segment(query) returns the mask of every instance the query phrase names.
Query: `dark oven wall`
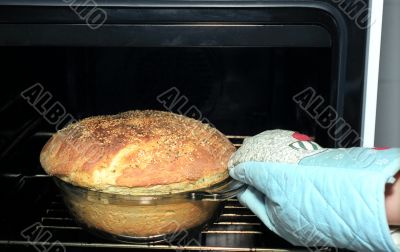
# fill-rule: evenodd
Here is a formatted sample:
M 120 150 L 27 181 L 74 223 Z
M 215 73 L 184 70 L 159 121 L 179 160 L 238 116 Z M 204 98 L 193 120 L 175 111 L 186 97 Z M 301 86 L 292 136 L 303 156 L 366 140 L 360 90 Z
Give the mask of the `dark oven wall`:
M 58 100 L 69 114 L 77 119 L 100 114 L 111 114 L 134 109 L 147 109 L 168 110 L 211 122 L 224 133 L 234 135 L 253 135 L 267 129 L 280 128 L 298 130 L 315 136 L 317 129 L 312 117 L 302 116 L 300 108 L 293 100 L 294 95 L 308 87 L 312 87 L 328 101 L 330 88 L 331 50 L 327 48 L 63 48 L 48 48 L 15 47 L 0 49 L 2 57 L 1 63 L 3 86 L 1 101 L 2 105 L 9 104 L 3 117 L 8 119 L 0 126 L 3 135 L 20 127 L 30 119 L 45 115 Z M 42 94 L 37 96 L 33 95 L 35 99 L 48 92 L 53 96 L 46 102 L 39 102 L 43 110 L 37 111 L 29 104 L 30 100 L 24 100 L 22 92 L 38 83 L 43 87 Z M 54 131 L 58 128 L 50 123 L 42 123 L 42 131 Z

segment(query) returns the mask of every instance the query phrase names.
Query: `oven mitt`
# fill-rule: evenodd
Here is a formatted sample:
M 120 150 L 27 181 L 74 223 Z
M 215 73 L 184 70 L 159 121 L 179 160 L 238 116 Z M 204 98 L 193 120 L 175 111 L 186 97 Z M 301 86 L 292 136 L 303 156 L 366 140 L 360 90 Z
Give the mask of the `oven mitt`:
M 238 196 L 241 203 L 251 209 L 265 224 L 271 230 L 294 245 L 309 247 L 329 247 L 344 248 L 357 251 L 398 251 L 391 237 L 386 217 L 384 198 L 385 183 L 391 183 L 395 181 L 394 175 L 400 169 L 400 149 L 376 149 L 368 148 L 326 149 L 321 147 L 307 136 L 296 132 L 283 130 L 270 130 L 245 140 L 243 144 L 231 158 L 229 162 L 230 175 L 234 178 L 250 185 L 247 190 Z

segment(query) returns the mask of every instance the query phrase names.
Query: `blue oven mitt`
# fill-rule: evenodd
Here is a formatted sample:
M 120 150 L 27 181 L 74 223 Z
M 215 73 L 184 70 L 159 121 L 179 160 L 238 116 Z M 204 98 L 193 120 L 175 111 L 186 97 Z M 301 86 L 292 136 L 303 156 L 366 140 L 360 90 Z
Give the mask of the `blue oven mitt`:
M 386 217 L 384 197 L 385 184 L 395 182 L 394 176 L 400 168 L 400 149 L 387 149 L 383 150 L 368 148 L 326 149 L 321 147 L 307 136 L 292 131 L 280 130 L 271 130 L 247 139 L 229 161 L 230 175 L 234 178 L 250 185 L 248 189 L 238 196 L 241 203 L 251 209 L 265 224 L 270 229 L 294 245 L 310 247 L 318 247 L 322 246 L 342 248 L 358 251 L 398 251 L 391 237 Z

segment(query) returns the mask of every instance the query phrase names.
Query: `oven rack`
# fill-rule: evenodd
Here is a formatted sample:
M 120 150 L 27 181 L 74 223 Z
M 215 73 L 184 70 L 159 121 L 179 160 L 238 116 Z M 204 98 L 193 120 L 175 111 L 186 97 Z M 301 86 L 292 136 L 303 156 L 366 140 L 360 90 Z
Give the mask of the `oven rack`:
M 240 247 L 251 241 L 260 240 L 264 239 L 263 234 L 269 240 L 268 231 L 260 222 L 254 214 L 244 207 L 235 199 L 229 199 L 226 203 L 219 218 L 205 230 L 201 231 L 201 235 L 195 238 L 200 244 L 176 244 L 161 243 L 159 244 L 131 244 L 110 242 L 103 240 L 95 242 L 69 241 L 63 241 L 62 244 L 67 247 L 115 248 L 155 249 L 162 250 L 177 250 L 200 251 L 289 251 L 285 249 L 262 247 Z M 74 220 L 70 217 L 68 212 L 61 200 L 61 195 L 57 195 L 56 199 L 50 203 L 40 220 L 43 229 L 53 233 L 57 233 L 57 237 L 66 236 L 72 232 L 86 233 L 86 231 L 76 224 Z M 241 239 L 244 241 L 241 244 L 236 241 Z

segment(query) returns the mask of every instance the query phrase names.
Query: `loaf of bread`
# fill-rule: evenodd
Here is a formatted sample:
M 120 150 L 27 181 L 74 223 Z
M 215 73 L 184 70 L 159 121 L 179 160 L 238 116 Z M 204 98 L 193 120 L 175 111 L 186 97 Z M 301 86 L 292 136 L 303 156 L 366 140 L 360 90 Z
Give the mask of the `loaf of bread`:
M 167 194 L 204 188 L 228 178 L 227 165 L 228 159 L 235 150 L 234 146 L 230 142 L 224 135 L 214 128 L 197 120 L 168 112 L 146 110 L 144 111 L 131 111 L 109 116 L 94 116 L 69 125 L 53 135 L 43 148 L 40 157 L 41 164 L 47 173 L 58 177 L 66 182 L 93 190 L 111 193 L 140 195 L 157 194 Z

